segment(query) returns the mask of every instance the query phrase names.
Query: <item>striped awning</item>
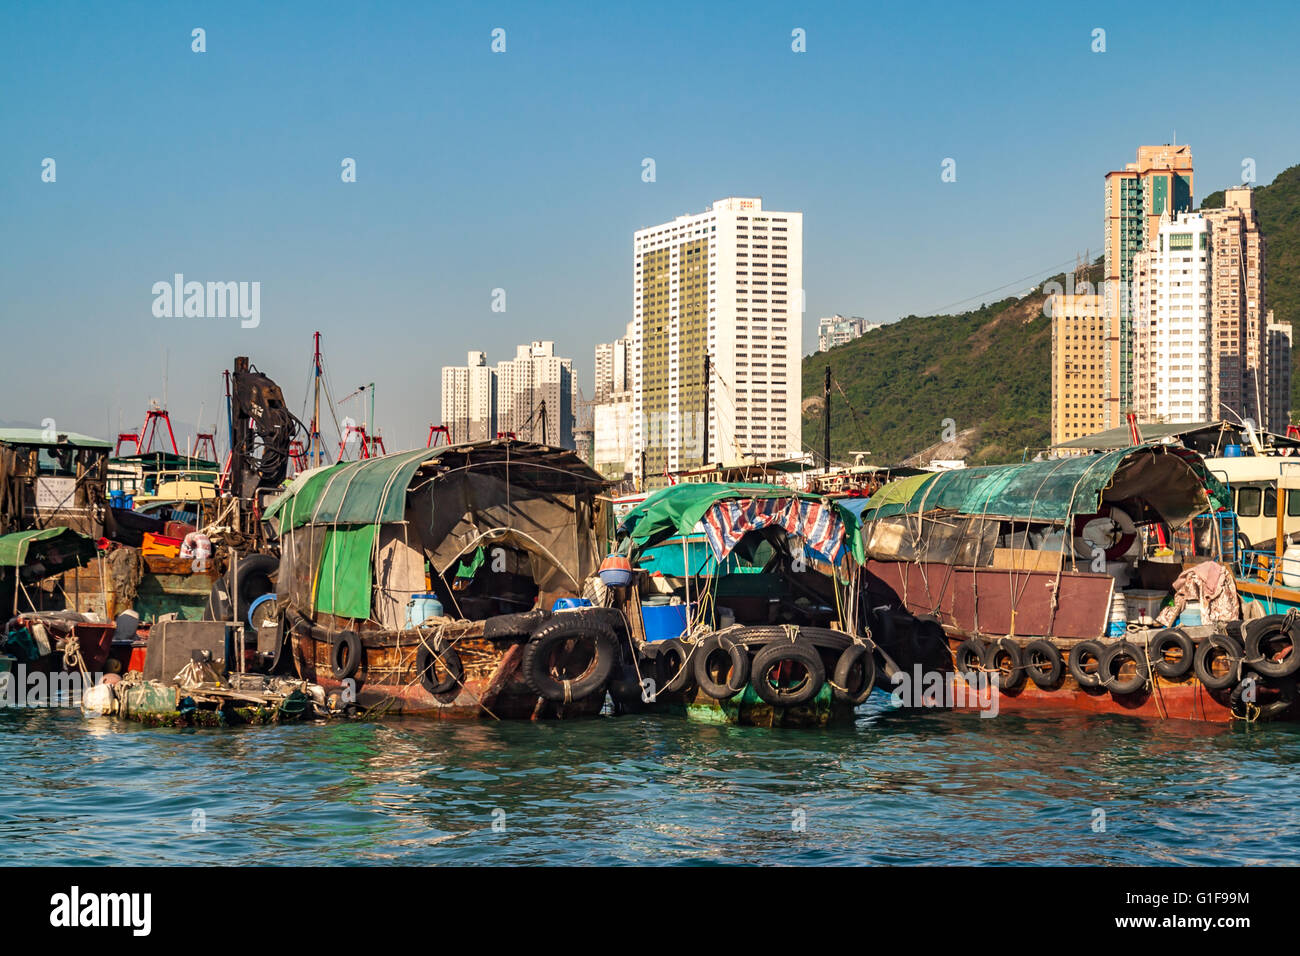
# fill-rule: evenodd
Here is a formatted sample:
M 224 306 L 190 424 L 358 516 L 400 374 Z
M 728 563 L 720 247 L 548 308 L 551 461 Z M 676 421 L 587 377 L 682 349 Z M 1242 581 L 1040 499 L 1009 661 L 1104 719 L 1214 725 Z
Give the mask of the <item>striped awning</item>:
M 847 545 L 846 527 L 834 507 L 821 502 L 791 497 L 790 498 L 736 499 L 723 500 L 713 505 L 702 517 L 706 538 L 718 561 L 722 561 L 747 533 L 771 527 L 778 527 L 802 539 L 808 548 L 833 563 L 839 562 Z

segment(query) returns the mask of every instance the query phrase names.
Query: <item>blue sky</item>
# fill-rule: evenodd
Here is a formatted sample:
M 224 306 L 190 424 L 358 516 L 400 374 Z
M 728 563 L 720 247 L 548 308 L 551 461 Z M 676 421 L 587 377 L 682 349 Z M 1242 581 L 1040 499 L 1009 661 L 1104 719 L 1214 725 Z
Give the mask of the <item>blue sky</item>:
M 812 349 L 817 316 L 837 311 L 881 320 L 979 306 L 1102 248 L 1102 175 L 1132 159 L 1139 143 L 1190 142 L 1195 157 L 1197 198 L 1240 179 L 1242 159 L 1254 158 L 1260 184 L 1300 160 L 1294 6 L 1071 4 L 1049 11 L 1036 4 L 522 4 L 24 4 L 0 6 L 0 355 L 0 419 L 106 435 L 139 423 L 149 399 L 166 394 L 176 422 L 217 421 L 223 369 L 241 353 L 279 381 L 296 412 L 306 391 L 312 331 L 320 329 L 337 396 L 376 381 L 376 417 L 391 450 L 420 443 L 439 412 L 439 368 L 480 347 L 496 362 L 530 339 L 553 338 L 590 392 L 593 343 L 614 339 L 632 315 L 632 232 L 731 195 L 761 195 L 768 207 L 805 212 L 805 351 Z M 151 286 L 180 272 L 189 280 L 261 282 L 261 325 L 244 330 L 236 319 L 155 318 Z M 356 159 L 357 182 L 340 181 L 343 158 Z M 491 30 L 506 29 L 506 53 L 491 52 Z M 806 30 L 807 53 L 791 52 L 792 29 Z M 492 289 L 506 289 L 507 312 L 491 312 Z M 206 30 L 206 53 L 191 52 L 192 28 Z M 656 159 L 656 182 L 641 181 L 642 158 Z M 957 182 L 941 182 L 941 162 L 956 159 Z M 43 158 L 56 160 L 57 181 L 41 182 Z M 1093 29 L 1106 30 L 1106 52 L 1091 52 Z

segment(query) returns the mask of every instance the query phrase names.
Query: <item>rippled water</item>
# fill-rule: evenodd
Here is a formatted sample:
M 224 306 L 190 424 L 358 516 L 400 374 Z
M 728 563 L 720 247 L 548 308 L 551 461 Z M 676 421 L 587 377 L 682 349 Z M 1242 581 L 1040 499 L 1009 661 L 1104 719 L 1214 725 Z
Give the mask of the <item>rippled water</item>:
M 0 863 L 294 863 L 515 864 L 638 863 L 928 864 L 1011 863 L 1293 863 L 1300 833 L 1300 727 L 1222 727 L 1089 715 L 980 718 L 974 715 L 896 713 L 871 705 L 854 726 L 818 731 L 711 726 L 679 718 L 624 717 L 562 723 L 345 722 L 222 730 L 153 730 L 58 710 L 0 710 Z M 1105 832 L 1094 832 L 1094 808 L 1105 810 Z

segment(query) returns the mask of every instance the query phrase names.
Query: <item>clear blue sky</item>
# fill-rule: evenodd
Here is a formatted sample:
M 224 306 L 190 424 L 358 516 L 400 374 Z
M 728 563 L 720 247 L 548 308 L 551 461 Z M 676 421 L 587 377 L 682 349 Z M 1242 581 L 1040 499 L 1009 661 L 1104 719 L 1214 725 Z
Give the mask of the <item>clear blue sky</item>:
M 880 319 L 979 306 L 1101 248 L 1103 173 L 1132 159 L 1139 143 L 1190 142 L 1195 157 L 1197 197 L 1239 180 L 1243 157 L 1256 159 L 1260 184 L 1300 160 L 1295 100 L 1300 15 L 1293 4 L 1063 4 L 821 4 L 497 4 L 29 3 L 0 5 L 0 356 L 0 419 L 106 435 L 139 422 L 150 397 L 161 397 L 164 354 L 169 356 L 168 400 L 177 423 L 218 419 L 221 370 L 242 353 L 279 381 L 296 412 L 306 391 L 311 331 L 321 329 L 337 395 L 377 381 L 377 418 L 391 450 L 420 442 L 439 411 L 439 369 L 482 347 L 495 362 L 529 339 L 554 338 L 590 392 L 593 343 L 614 339 L 632 315 L 631 233 L 730 195 L 761 195 L 769 207 L 805 212 L 805 350 L 812 349 L 817 316 L 837 311 Z M 155 318 L 152 285 L 179 272 L 193 280 L 261 282 L 261 326 L 249 330 L 233 319 Z M 342 158 L 357 160 L 357 183 L 340 182 Z M 205 28 L 207 53 L 191 52 L 192 28 Z M 656 159 L 657 182 L 641 182 L 642 158 Z M 957 160 L 957 182 L 941 183 L 941 161 Z M 507 312 L 491 312 L 491 291 L 507 289 Z M 491 52 L 491 30 L 506 29 L 506 53 Z M 806 30 L 807 53 L 791 52 L 792 29 Z M 1106 53 L 1091 53 L 1093 28 L 1106 29 Z M 56 160 L 57 182 L 41 182 L 43 158 Z

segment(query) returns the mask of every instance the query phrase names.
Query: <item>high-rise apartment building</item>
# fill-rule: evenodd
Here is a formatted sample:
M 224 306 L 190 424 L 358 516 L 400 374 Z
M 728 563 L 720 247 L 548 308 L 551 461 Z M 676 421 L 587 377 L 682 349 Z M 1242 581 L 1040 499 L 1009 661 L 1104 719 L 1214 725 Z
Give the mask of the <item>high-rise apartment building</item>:
M 862 336 L 867 332 L 882 327 L 883 323 L 872 323 L 861 317 L 847 317 L 837 314 L 829 317 L 823 317 L 819 320 L 818 331 L 818 351 L 824 352 Z
M 1139 146 L 1136 161 L 1105 175 L 1105 293 L 1119 316 L 1119 335 L 1115 360 L 1118 371 L 1118 393 L 1115 398 L 1126 413 L 1133 403 L 1133 313 L 1132 308 L 1133 258 L 1147 249 L 1155 238 L 1162 218 L 1191 210 L 1193 198 L 1193 172 L 1190 146 L 1166 145 L 1160 146 Z
M 1210 227 L 1214 364 L 1212 370 L 1216 415 L 1238 420 L 1251 419 L 1267 429 L 1269 418 L 1267 351 L 1269 343 L 1264 298 L 1264 244 L 1250 186 L 1226 189 L 1223 208 L 1201 210 Z
M 634 235 L 634 327 L 632 347 L 633 446 L 643 457 L 646 478 L 702 464 L 706 435 L 709 461 L 782 458 L 801 454 L 802 213 L 765 211 L 760 198 L 732 198 L 715 201 L 708 211 L 637 231 Z M 705 384 L 706 355 L 711 367 Z
M 632 407 L 633 403 L 632 346 L 635 333 L 635 321 L 627 324 L 625 335 L 614 343 L 596 345 L 596 376 L 595 399 L 592 405 L 592 464 L 595 469 L 612 480 L 622 480 L 634 471 L 635 458 L 633 447 Z
M 442 408 L 443 422 L 449 429 L 451 443 L 457 443 L 495 439 L 497 428 L 496 372 L 486 365 L 486 354 L 480 351 L 470 351 L 464 367 L 443 367 L 442 372 Z
M 496 369 L 497 385 L 498 423 L 500 431 L 512 433 L 521 440 L 543 442 L 556 447 L 574 448 L 574 400 L 576 385 L 571 359 L 556 356 L 552 341 L 535 341 L 530 344 L 517 346 L 515 359 L 499 362 Z
M 631 390 L 630 365 L 630 352 L 631 342 L 634 332 L 634 323 L 628 323 L 626 335 L 612 343 L 596 344 L 595 349 L 595 376 L 593 402 L 607 402 L 613 394 Z
M 1123 423 L 1118 403 L 1113 395 L 1118 373 L 1112 360 L 1118 338 L 1118 316 L 1106 309 L 1104 296 L 1090 292 L 1052 295 L 1048 304 L 1052 326 L 1051 414 L 1051 442 L 1055 444 L 1090 435 Z
M 1173 219 L 1166 217 L 1148 249 L 1134 256 L 1132 295 L 1134 338 L 1134 407 L 1140 421 L 1175 423 L 1203 422 L 1215 419 L 1215 352 L 1211 303 L 1212 275 L 1211 222 L 1199 213 L 1184 213 Z
M 607 400 L 612 390 L 614 360 L 615 350 L 618 343 L 600 343 L 595 346 L 594 384 L 593 401 L 599 402 Z

